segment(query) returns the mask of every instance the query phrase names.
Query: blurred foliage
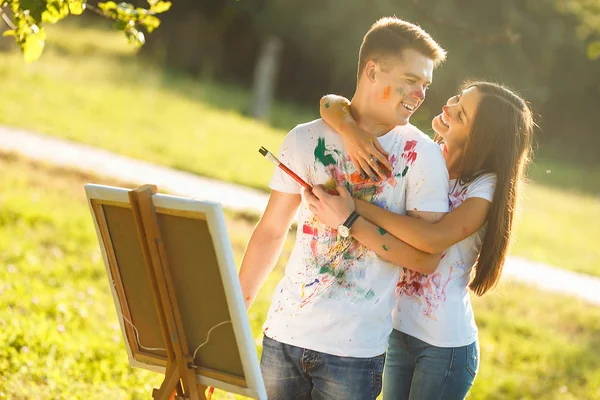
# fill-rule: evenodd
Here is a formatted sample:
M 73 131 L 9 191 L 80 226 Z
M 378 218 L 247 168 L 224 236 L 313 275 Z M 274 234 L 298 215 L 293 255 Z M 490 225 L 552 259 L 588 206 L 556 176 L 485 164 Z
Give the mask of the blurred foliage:
M 600 58 L 600 39 L 598 35 L 600 31 L 600 1 L 596 0 L 556 0 L 556 10 L 564 14 L 576 16 L 578 22 L 577 29 L 577 34 L 582 40 L 586 40 L 590 39 L 588 44 L 587 51 L 588 57 L 593 60 Z
M 124 2 L 117 3 L 113 1 L 99 2 L 95 5 L 88 4 L 86 0 L 0 0 L 0 15 L 4 23 L 10 29 L 3 31 L 3 36 L 12 36 L 23 52 L 26 62 L 32 62 L 39 58 L 43 51 L 46 39 L 46 34 L 43 25 L 47 23 L 53 24 L 70 15 L 80 15 L 87 9 L 116 22 L 117 29 L 122 30 L 131 43 L 141 47 L 145 42 L 144 30 L 150 33 L 160 25 L 160 20 L 155 16 L 166 11 L 171 7 L 170 1 L 154 0 L 148 0 L 149 8 L 136 7 L 132 4 Z
M 276 0 L 218 0 L 206 1 L 180 0 L 163 19 L 164 27 L 150 38 L 142 53 L 167 66 L 200 76 L 250 86 L 260 45 L 268 35 L 278 36 L 284 43 L 278 89 L 278 98 L 300 102 L 316 109 L 320 95 L 331 91 L 351 97 L 355 86 L 358 51 L 363 36 L 373 22 L 382 16 L 393 15 L 420 24 L 449 52 L 448 61 L 435 73 L 434 82 L 423 109 L 415 115 L 417 124 L 425 125 L 466 78 L 478 78 L 502 82 L 515 89 L 531 102 L 543 132 L 539 137 L 545 141 L 600 144 L 595 126 L 596 110 L 600 109 L 600 79 L 598 55 L 600 51 L 600 0 L 507 0 L 502 2 L 489 0 L 388 0 L 361 1 L 309 0 L 299 2 Z M 574 150 L 576 158 L 583 158 L 578 150 Z M 595 155 L 590 153 L 589 160 L 596 160 Z

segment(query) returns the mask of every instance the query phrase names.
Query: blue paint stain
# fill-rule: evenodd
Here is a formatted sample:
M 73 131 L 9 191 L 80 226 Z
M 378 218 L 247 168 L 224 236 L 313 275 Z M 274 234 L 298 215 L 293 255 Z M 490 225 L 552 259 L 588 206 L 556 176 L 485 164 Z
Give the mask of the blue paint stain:
M 305 287 L 309 287 L 317 283 L 319 283 L 319 281 L 320 280 L 316 279 L 314 281 L 309 284 L 306 284 Z

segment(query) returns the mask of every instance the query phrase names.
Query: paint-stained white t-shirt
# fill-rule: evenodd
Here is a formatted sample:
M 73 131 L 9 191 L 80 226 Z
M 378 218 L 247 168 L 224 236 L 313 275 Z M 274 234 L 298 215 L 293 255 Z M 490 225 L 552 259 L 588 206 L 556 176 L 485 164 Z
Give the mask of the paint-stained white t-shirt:
M 461 347 L 472 343 L 476 340 L 478 332 L 471 305 L 468 287 L 472 268 L 480 251 L 486 230 L 486 224 L 470 236 L 446 250 L 435 272 L 429 275 L 425 275 L 406 269 L 402 272 L 397 289 L 397 305 L 392 313 L 394 328 L 437 347 Z M 483 174 L 468 184 L 461 185 L 454 180 L 449 180 L 449 197 L 450 209 L 453 210 L 462 204 L 466 199 L 477 197 L 492 202 L 496 183 L 496 174 Z
M 266 336 L 284 343 L 338 356 L 371 357 L 384 353 L 392 327 L 391 312 L 395 303 L 394 292 L 401 268 L 383 260 L 353 239 L 337 238 L 337 231 L 317 222 L 303 199 L 298 213 L 296 242 L 285 269 L 285 275 L 276 288 L 263 330 Z M 393 172 L 387 180 L 376 183 L 361 179 L 345 151 L 342 139 L 321 119 L 295 127 L 286 137 L 280 151 L 280 160 L 311 185 L 324 184 L 327 188 L 345 184 L 354 197 L 364 199 L 396 213 L 405 214 L 406 210 L 448 212 L 448 175 L 440 148 L 428 137 L 412 125 L 397 127 L 378 139 L 389 153 Z M 301 186 L 277 167 L 269 187 L 276 191 L 295 194 L 301 193 Z

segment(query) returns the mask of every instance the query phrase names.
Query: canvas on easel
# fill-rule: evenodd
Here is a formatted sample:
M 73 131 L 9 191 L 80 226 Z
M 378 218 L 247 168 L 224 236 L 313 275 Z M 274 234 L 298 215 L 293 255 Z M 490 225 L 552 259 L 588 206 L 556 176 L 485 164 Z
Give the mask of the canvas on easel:
M 155 193 L 157 188 L 147 185 L 134 190 L 90 184 L 85 187 L 131 366 L 149 369 L 166 374 L 165 382 L 154 394 L 155 399 L 162 398 L 174 382 L 185 382 L 184 375 L 189 378 L 187 383 L 194 399 L 204 385 L 255 398 L 265 399 L 266 395 L 229 240 L 220 204 Z M 193 378 L 200 388 L 192 388 L 190 382 Z M 199 393 L 197 398 L 204 398 L 204 393 Z

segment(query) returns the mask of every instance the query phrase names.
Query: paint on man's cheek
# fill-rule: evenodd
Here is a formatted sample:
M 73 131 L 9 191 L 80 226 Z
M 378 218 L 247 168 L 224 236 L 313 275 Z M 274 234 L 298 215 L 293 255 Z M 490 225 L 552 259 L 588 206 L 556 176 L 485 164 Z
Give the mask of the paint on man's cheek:
M 391 92 L 391 86 L 387 85 L 384 89 L 383 95 L 381 99 L 383 101 L 385 101 L 389 99 Z

